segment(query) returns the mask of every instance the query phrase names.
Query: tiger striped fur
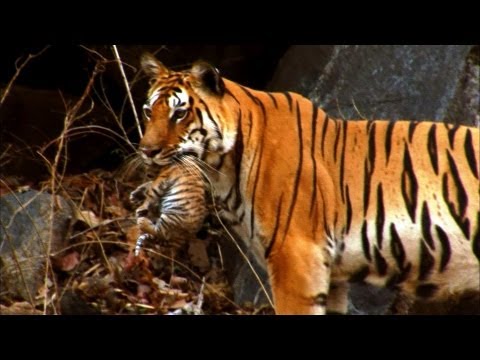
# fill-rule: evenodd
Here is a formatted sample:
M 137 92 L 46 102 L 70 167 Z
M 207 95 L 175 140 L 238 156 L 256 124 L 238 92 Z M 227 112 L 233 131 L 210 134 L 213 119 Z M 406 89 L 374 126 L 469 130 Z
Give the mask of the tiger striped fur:
M 151 85 L 145 105 L 145 132 L 139 147 L 146 162 L 161 164 L 173 156 L 194 155 L 199 163 L 205 163 L 215 170 L 208 173 L 218 202 L 223 205 L 231 233 L 264 247 L 277 314 L 324 314 L 328 312 L 346 313 L 348 286 L 350 281 L 365 281 L 375 285 L 394 287 L 406 294 L 425 300 L 436 300 L 480 289 L 479 130 L 473 127 L 427 122 L 403 121 L 345 121 L 332 119 L 308 99 L 292 92 L 272 93 L 253 90 L 221 77 L 215 67 L 200 61 L 189 70 L 178 72 L 169 70 L 151 55 L 142 57 L 143 68 L 150 77 Z
M 136 213 L 138 227 L 143 233 L 137 242 L 136 254 L 137 256 L 143 242 L 147 239 L 157 238 L 167 241 L 173 246 L 178 247 L 185 243 L 188 239 L 192 239 L 201 228 L 208 212 L 206 201 L 206 190 L 201 172 L 195 164 L 187 157 L 180 162 L 175 161 L 170 164 L 162 166 L 157 176 L 154 180 L 141 185 L 130 194 L 130 201 L 137 206 Z

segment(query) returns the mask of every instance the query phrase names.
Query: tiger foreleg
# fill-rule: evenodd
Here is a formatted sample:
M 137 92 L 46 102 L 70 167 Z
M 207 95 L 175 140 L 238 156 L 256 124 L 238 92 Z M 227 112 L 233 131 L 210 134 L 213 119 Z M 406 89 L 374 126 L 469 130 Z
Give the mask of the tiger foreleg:
M 284 241 L 277 244 L 272 250 L 268 259 L 268 265 L 273 293 L 276 314 L 326 314 L 327 302 L 330 283 L 330 256 L 321 245 L 315 243 L 309 239 L 300 239 L 287 236 Z
M 331 282 L 327 303 L 327 314 L 336 315 L 343 315 L 347 313 L 348 307 L 348 298 L 349 286 L 348 282 Z

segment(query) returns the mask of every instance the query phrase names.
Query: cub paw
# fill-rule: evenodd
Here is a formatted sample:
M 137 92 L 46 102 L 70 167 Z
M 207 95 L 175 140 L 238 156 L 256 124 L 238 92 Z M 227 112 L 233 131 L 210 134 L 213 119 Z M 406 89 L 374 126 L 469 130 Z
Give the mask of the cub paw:
M 146 183 L 145 183 L 136 188 L 135 190 L 130 193 L 129 198 L 130 202 L 135 206 L 139 206 L 146 198 L 146 193 L 147 189 L 151 186 L 151 181 Z

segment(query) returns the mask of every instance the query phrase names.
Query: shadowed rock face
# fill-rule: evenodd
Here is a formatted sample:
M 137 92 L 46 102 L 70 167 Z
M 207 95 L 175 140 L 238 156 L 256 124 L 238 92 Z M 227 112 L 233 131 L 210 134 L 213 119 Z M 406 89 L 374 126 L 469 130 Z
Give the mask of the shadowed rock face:
M 404 46 L 388 45 L 320 46 L 292 46 L 280 62 L 273 79 L 269 86 L 270 90 L 294 91 L 304 95 L 328 112 L 330 116 L 347 119 L 404 119 L 423 120 L 427 119 L 441 121 L 445 119 L 455 122 L 474 125 L 479 121 L 478 48 L 468 45 L 413 45 Z
M 6 296 L 24 299 L 31 302 L 38 290 L 45 275 L 45 265 L 47 258 L 47 250 L 50 245 L 50 254 L 62 248 L 68 235 L 73 212 L 66 200 L 58 196 L 56 198 L 57 205 L 52 208 L 52 195 L 35 191 L 28 191 L 23 193 L 14 193 L 6 195 L 0 198 L 0 296 Z

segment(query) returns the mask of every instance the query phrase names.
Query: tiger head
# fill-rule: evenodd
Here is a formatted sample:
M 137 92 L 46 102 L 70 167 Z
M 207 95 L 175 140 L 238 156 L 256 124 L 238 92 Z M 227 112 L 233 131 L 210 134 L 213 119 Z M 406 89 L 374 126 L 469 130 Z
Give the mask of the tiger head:
M 188 70 L 179 72 L 168 69 L 151 54 L 145 54 L 140 61 L 143 69 L 150 79 L 150 86 L 143 109 L 145 121 L 145 132 L 139 147 L 142 156 L 147 164 L 165 165 L 184 156 L 193 156 L 208 162 L 209 154 L 221 155 L 231 150 L 235 140 L 235 130 L 232 120 L 235 115 L 228 103 L 224 101 L 225 89 L 225 84 L 217 69 L 205 62 L 197 62 Z

